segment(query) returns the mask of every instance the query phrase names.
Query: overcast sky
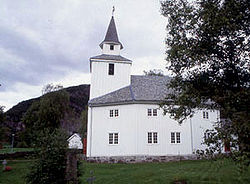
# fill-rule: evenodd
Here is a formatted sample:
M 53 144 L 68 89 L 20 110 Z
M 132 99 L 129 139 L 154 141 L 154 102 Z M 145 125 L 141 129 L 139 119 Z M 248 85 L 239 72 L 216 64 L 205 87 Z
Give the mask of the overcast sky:
M 43 86 L 50 83 L 63 85 L 65 87 L 90 83 L 89 64 L 89 57 L 101 54 L 101 51 L 98 45 L 103 41 L 111 16 L 112 6 L 115 5 L 115 20 L 119 37 L 124 47 L 121 53 L 124 57 L 133 60 L 132 70 L 132 74 L 143 74 L 143 70 L 158 69 L 165 70 L 166 63 L 164 60 L 165 44 L 164 46 L 166 19 L 160 13 L 160 5 L 159 0 L 46 0 L 19 0 L 15 1 L 5 0 L 0 0 L 0 104 L 8 109 L 20 102 L 24 100 L 40 96 Z

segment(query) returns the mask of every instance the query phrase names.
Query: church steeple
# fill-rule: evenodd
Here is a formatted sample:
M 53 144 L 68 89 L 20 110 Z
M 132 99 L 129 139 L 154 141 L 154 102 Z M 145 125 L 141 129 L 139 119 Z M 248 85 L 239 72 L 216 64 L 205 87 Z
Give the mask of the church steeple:
M 103 41 L 101 42 L 100 46 L 103 50 L 103 46 L 104 44 L 113 45 L 120 45 L 120 49 L 123 49 L 123 46 L 119 40 L 116 27 L 114 19 L 114 16 L 112 15 L 109 25 L 107 30 L 106 35 Z

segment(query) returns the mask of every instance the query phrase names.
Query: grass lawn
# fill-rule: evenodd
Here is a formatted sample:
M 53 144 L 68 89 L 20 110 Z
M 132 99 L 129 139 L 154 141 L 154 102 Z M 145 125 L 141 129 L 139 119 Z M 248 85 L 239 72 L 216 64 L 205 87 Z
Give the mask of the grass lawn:
M 143 183 L 148 184 L 159 184 L 172 183 L 176 180 L 184 180 L 188 183 L 198 183 L 196 184 L 205 183 L 233 183 L 231 184 L 240 183 L 250 183 L 250 170 L 248 167 L 248 171 L 239 177 L 239 175 L 237 174 L 235 165 L 229 160 L 210 161 L 202 160 L 196 161 L 187 161 L 164 163 L 151 163 L 129 164 L 104 164 L 82 163 L 82 170 L 84 171 L 84 175 L 81 177 L 81 181 L 86 183 L 86 179 L 90 176 L 90 171 L 93 171 L 95 179 L 95 184 L 139 184 Z
M 4 149 L 0 149 L 0 154 L 7 153 L 21 152 L 32 151 L 35 149 L 31 148 L 13 148 L 13 150 L 12 152 L 12 148 L 2 148 Z
M 81 178 L 82 183 L 87 183 L 86 180 L 90 175 L 90 171 L 93 171 L 95 179 L 94 184 L 150 184 L 158 184 L 173 183 L 174 180 L 185 180 L 189 183 L 201 184 L 206 183 L 222 183 L 231 184 L 250 183 L 250 168 L 248 168 L 248 171 L 241 175 L 241 180 L 239 180 L 239 175 L 237 174 L 235 165 L 229 160 L 220 160 L 215 162 L 211 161 L 200 160 L 198 161 L 187 161 L 164 163 L 151 163 L 129 164 L 100 164 L 88 163 L 82 162 L 81 167 L 83 171 L 83 175 Z M 28 172 L 28 168 L 32 165 L 32 161 L 24 160 L 17 160 L 15 161 L 8 161 L 8 165 L 14 169 L 9 172 L 2 172 L 0 169 L 0 184 L 25 184 L 25 177 Z
M 12 171 L 7 172 L 3 172 L 2 169 L 2 160 L 0 160 L 1 164 L 0 177 L 0 184 L 25 184 L 25 177 L 28 172 L 28 169 L 29 167 L 32 163 L 32 161 L 24 160 L 8 161 L 7 159 L 8 164 L 7 165 L 12 167 Z

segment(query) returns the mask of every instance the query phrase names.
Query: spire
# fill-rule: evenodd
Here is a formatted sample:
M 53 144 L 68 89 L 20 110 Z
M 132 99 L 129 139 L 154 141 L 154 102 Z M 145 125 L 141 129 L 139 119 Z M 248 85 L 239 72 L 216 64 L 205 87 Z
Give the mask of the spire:
M 118 38 L 118 36 L 115 23 L 113 14 L 114 12 L 114 6 L 113 8 L 111 20 L 108 27 L 106 35 L 104 40 L 100 45 L 101 48 L 103 48 L 103 44 L 105 43 L 109 43 L 121 45 L 121 50 L 123 47 Z

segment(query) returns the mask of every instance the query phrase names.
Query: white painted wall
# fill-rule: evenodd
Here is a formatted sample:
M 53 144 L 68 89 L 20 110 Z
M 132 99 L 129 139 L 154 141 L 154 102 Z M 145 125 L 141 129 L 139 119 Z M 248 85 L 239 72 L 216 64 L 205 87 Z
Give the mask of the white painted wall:
M 119 62 L 109 61 L 111 62 L 105 61 L 92 61 L 91 64 L 91 82 L 90 95 L 90 99 L 101 96 L 108 93 L 116 90 L 126 86 L 130 85 L 130 81 L 131 63 Z M 108 75 L 108 69 L 109 63 L 113 63 L 114 65 L 114 75 Z
M 83 146 L 82 141 L 80 136 L 76 134 L 73 134 L 68 140 L 68 147 L 71 149 L 83 149 Z
M 162 110 L 158 110 L 158 116 L 156 117 L 147 115 L 147 108 L 158 108 L 158 105 L 136 104 L 127 105 L 123 105 L 100 107 L 90 107 L 89 112 L 87 154 L 88 157 L 99 156 L 120 156 L 143 155 L 173 155 L 192 154 L 197 148 L 205 148 L 199 144 L 201 144 L 205 130 L 212 127 L 212 122 L 217 120 L 218 111 L 210 112 L 209 116 L 211 119 L 205 121 L 202 117 L 202 112 L 198 111 L 196 115 L 191 119 L 186 120 L 181 126 L 175 121 L 168 116 L 170 115 L 163 116 Z M 170 144 L 170 132 L 181 132 L 181 144 Z M 108 138 L 108 133 L 119 133 L 119 145 L 109 145 Z M 158 132 L 158 144 L 148 144 L 147 141 L 148 136 L 147 135 L 148 132 Z M 119 117 L 109 118 L 109 109 L 119 109 Z
M 114 45 L 114 50 L 110 50 L 110 45 L 113 45 L 111 44 L 104 43 L 103 46 L 102 52 L 103 54 L 112 55 L 120 55 L 120 50 L 121 46 L 119 45 Z

